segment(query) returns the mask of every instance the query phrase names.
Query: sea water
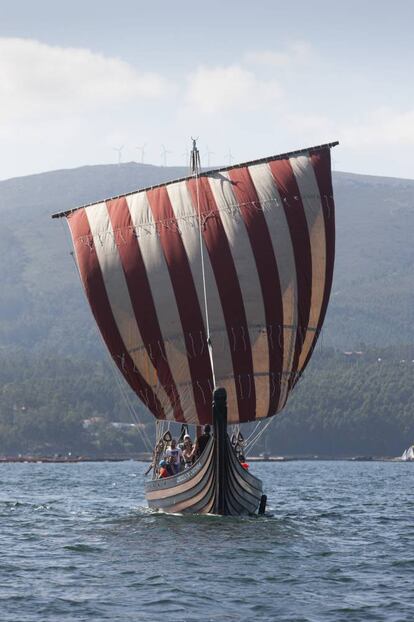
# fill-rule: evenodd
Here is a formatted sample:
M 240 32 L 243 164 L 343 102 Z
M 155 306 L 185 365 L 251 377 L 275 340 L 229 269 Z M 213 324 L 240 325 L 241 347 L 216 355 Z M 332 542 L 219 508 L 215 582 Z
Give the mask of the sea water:
M 122 463 L 43 464 L 0 464 L 0 618 L 2 622 L 163 621 L 279 621 L 299 622 L 404 621 L 414 620 L 414 463 L 298 462 L 252 464 L 250 470 L 262 478 L 268 497 L 268 516 L 243 518 L 167 515 L 148 511 L 143 494 L 145 464 L 130 461 Z

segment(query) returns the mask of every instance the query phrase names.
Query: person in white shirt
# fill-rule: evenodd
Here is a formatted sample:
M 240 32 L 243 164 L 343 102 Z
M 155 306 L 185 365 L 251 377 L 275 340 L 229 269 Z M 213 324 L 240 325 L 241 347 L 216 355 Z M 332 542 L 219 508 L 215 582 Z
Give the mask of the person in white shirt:
M 174 471 L 174 474 L 177 474 L 181 469 L 182 456 L 182 452 L 181 448 L 177 446 L 177 441 L 173 438 L 171 441 L 170 447 L 167 448 L 166 453 L 166 457 L 170 463 Z

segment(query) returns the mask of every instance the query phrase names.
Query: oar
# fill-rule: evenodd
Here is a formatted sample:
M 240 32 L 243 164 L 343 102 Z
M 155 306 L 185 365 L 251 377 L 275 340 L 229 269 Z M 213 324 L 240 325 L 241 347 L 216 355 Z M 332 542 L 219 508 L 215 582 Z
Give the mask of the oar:
M 146 469 L 145 476 L 149 474 L 152 469 L 154 468 L 154 464 L 151 464 L 147 470 Z

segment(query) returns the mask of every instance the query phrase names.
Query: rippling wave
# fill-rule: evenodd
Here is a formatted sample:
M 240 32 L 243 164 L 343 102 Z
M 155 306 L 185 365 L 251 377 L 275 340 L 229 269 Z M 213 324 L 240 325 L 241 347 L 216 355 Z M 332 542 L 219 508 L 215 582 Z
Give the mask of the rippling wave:
M 414 560 L 411 549 L 414 533 L 413 502 L 414 465 L 405 463 L 299 462 L 256 464 L 252 467 L 263 480 L 269 499 L 268 513 L 262 517 L 179 516 L 152 512 L 146 507 L 143 491 L 145 465 L 128 461 L 124 463 L 44 464 L 0 464 L 0 609 L 2 622 L 110 621 L 235 621 L 322 622 L 408 621 L 413 619 Z

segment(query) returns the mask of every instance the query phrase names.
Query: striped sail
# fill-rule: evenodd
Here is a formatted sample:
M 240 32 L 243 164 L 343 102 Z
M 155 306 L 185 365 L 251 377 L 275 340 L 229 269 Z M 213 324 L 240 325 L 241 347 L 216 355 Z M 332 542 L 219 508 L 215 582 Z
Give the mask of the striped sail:
M 129 384 L 155 417 L 195 424 L 211 423 L 213 376 L 208 349 L 200 247 L 200 224 L 215 382 L 227 390 L 229 423 L 253 421 L 274 415 L 283 408 L 295 384 L 309 361 L 323 323 L 331 287 L 334 261 L 334 210 L 329 145 L 202 174 L 197 180 L 192 177 L 87 206 L 66 214 L 70 228 L 80 273 L 93 314 L 112 357 Z

